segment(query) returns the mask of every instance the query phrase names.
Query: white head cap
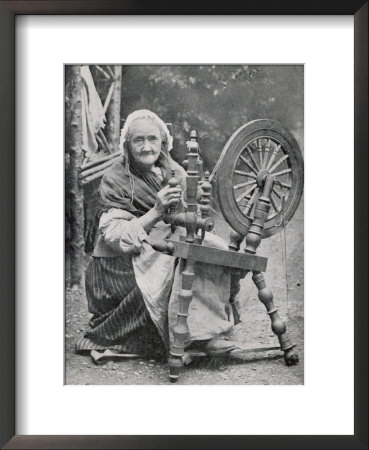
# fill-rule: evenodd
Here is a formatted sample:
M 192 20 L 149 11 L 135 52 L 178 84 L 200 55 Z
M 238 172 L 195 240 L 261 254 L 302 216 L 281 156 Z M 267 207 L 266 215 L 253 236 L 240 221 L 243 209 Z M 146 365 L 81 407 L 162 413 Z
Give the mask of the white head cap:
M 120 143 L 119 147 L 122 152 L 124 149 L 124 144 L 126 141 L 126 137 L 128 133 L 133 121 L 139 119 L 144 119 L 146 118 L 154 120 L 160 127 L 167 136 L 168 146 L 168 152 L 173 148 L 173 138 L 170 134 L 167 125 L 154 113 L 145 109 L 135 111 L 128 116 L 126 121 L 121 131 L 120 138 Z

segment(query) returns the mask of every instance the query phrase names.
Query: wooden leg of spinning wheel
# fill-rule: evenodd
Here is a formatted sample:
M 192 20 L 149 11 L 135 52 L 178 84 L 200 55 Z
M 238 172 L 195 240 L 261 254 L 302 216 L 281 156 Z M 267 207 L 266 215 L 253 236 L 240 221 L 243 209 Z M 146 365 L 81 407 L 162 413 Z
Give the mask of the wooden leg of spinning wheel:
M 171 382 L 176 382 L 180 376 L 180 372 L 183 366 L 183 359 L 185 342 L 189 334 L 189 330 L 187 321 L 189 305 L 192 299 L 192 286 L 194 278 L 194 268 L 195 262 L 192 260 L 186 260 L 184 269 L 182 273 L 182 288 L 179 294 L 179 310 L 176 324 L 173 329 L 173 343 L 171 347 L 169 359 L 169 369 L 170 373 L 169 376 Z
M 240 314 L 237 306 L 235 302 L 235 296 L 239 293 L 240 289 L 240 280 L 247 275 L 248 271 L 242 271 L 238 269 L 234 269 L 230 271 L 231 275 L 230 292 L 229 304 L 232 310 L 233 317 L 234 321 L 234 326 L 241 322 Z M 241 243 L 244 238 L 244 236 L 232 230 L 230 234 L 230 242 L 228 247 L 230 251 L 239 251 Z
M 252 279 L 258 290 L 258 295 L 259 299 L 264 305 L 271 320 L 271 327 L 274 334 L 277 335 L 281 348 L 284 353 L 285 362 L 288 366 L 297 364 L 299 360 L 298 355 L 294 350 L 295 345 L 290 340 L 286 330 L 286 323 L 279 317 L 278 312 L 273 303 L 273 294 L 271 290 L 267 288 L 264 276 L 261 272 L 254 271 L 253 274 Z
M 240 289 L 240 282 L 241 278 L 244 278 L 248 272 L 249 271 L 243 271 L 235 269 L 231 272 L 230 292 L 230 296 L 229 301 L 232 311 L 234 321 L 234 325 L 236 325 L 241 322 L 241 317 L 236 303 L 235 302 L 235 298 L 238 293 L 239 293 Z

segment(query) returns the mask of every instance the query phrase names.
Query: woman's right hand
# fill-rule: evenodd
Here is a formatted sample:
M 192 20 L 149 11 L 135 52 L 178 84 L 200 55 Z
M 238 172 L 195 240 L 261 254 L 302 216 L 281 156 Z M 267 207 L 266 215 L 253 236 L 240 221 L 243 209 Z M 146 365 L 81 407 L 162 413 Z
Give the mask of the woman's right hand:
M 157 193 L 156 201 L 154 208 L 157 213 L 162 217 L 170 206 L 178 204 L 181 198 L 182 188 L 179 186 L 174 187 L 170 187 L 167 185 Z

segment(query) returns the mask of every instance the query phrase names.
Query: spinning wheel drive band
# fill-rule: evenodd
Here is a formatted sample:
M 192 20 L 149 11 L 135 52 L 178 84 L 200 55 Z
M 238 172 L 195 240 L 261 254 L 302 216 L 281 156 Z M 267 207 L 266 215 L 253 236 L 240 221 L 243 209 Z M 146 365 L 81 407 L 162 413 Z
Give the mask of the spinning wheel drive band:
M 234 230 L 242 235 L 246 235 L 253 219 L 254 207 L 260 196 L 263 188 L 263 177 L 267 174 L 274 176 L 275 181 L 270 198 L 271 206 L 262 236 L 264 238 L 271 236 L 279 231 L 280 227 L 286 225 L 293 216 L 299 204 L 303 190 L 303 161 L 300 149 L 296 140 L 286 127 L 276 121 L 260 119 L 250 122 L 239 128 L 231 137 L 225 145 L 217 172 L 217 194 L 221 210 L 225 219 Z

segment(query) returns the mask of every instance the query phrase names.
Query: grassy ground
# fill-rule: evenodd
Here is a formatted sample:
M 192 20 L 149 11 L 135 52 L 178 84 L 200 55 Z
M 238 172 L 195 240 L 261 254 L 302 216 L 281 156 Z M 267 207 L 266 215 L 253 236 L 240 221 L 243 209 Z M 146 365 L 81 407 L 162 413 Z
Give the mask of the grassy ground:
M 272 351 L 261 353 L 251 353 L 240 359 L 235 359 L 224 356 L 198 359 L 184 368 L 178 384 L 190 385 L 195 384 L 207 385 L 218 384 L 280 385 L 303 384 L 304 380 L 304 271 L 303 232 L 303 200 L 293 218 L 286 228 L 287 258 L 287 283 L 285 262 L 283 254 L 284 242 L 283 234 L 278 234 L 263 241 L 258 251 L 259 255 L 268 256 L 268 266 L 266 274 L 267 283 L 274 293 L 275 304 L 286 321 L 291 339 L 297 346 L 300 362 L 297 366 L 287 367 L 284 363 L 283 354 L 279 351 Z M 95 366 L 89 356 L 75 355 L 74 350 L 75 343 L 82 334 L 89 319 L 86 300 L 83 293 L 67 291 L 66 299 L 65 374 L 67 384 L 169 384 L 167 364 L 160 363 L 154 360 L 140 359 L 107 362 L 104 366 Z M 257 291 L 249 276 L 241 282 L 241 290 L 237 297 L 240 304 L 241 318 L 242 322 L 232 329 L 232 338 L 244 345 L 271 346 L 279 345 L 277 339 L 271 331 L 269 318 L 266 314 L 264 306 L 257 299 Z M 216 233 L 227 238 L 228 226 L 221 220 L 216 217 Z

